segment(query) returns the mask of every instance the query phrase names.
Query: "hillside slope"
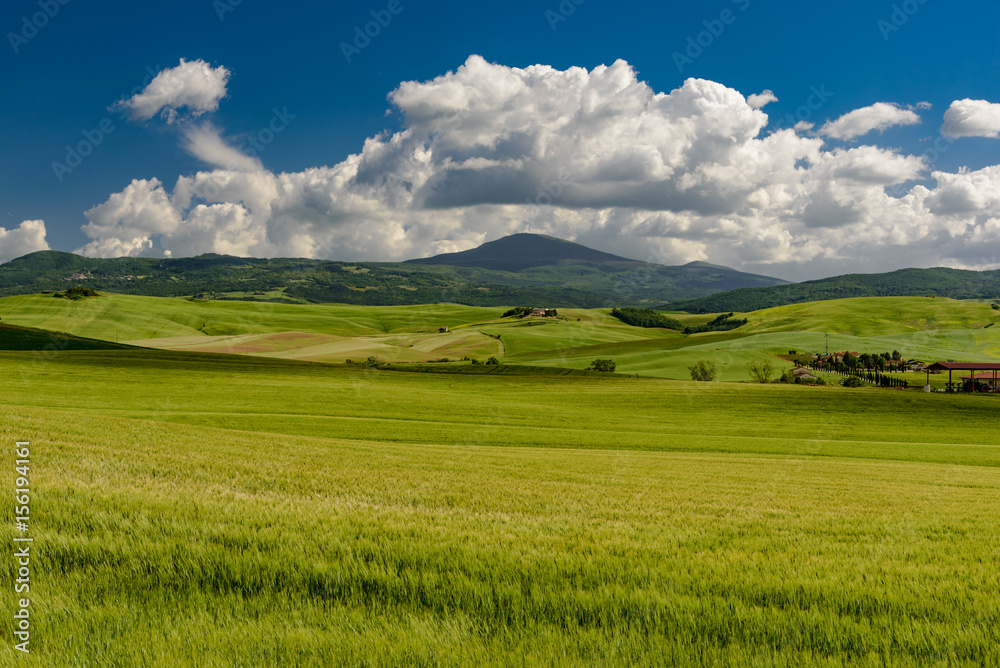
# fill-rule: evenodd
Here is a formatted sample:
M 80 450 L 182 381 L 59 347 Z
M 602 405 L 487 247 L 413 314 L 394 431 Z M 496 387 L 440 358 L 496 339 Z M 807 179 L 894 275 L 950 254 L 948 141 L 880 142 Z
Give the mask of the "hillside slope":
M 0 350 L 9 351 L 26 351 L 51 352 L 67 350 L 113 350 L 134 349 L 132 345 L 119 344 L 103 340 L 87 338 L 64 333 L 35 328 L 5 324 L 0 324 Z
M 920 331 L 982 329 L 1000 321 L 1000 312 L 991 308 L 989 304 L 930 297 L 882 297 L 878 298 L 852 298 L 794 304 L 755 311 L 746 315 L 750 322 L 739 331 L 746 333 L 794 331 L 807 332 L 823 332 L 861 336 L 879 336 Z
M 611 316 L 608 309 L 560 309 L 557 318 L 501 318 L 504 309 L 450 305 L 378 306 L 255 303 L 144 297 L 112 294 L 73 302 L 44 295 L 0 298 L 0 311 L 4 324 L 68 331 L 76 335 L 177 351 L 222 353 L 323 362 L 365 361 L 370 355 L 396 364 L 450 360 L 497 358 L 508 364 L 584 369 L 597 358 L 613 358 L 620 373 L 687 379 L 689 366 L 703 360 L 716 363 L 720 380 L 748 380 L 747 364 L 753 360 L 770 359 L 778 371 L 791 365 L 778 357 L 793 349 L 803 352 L 846 350 L 883 353 L 898 350 L 906 357 L 929 361 L 943 359 L 990 361 L 1000 356 L 1000 313 L 986 304 L 935 298 L 862 298 L 792 305 L 745 314 L 748 323 L 734 330 L 686 335 L 673 330 L 629 326 Z M 684 325 L 701 325 L 713 316 L 678 314 Z
M 1000 269 L 982 272 L 938 267 L 927 269 L 909 268 L 881 274 L 852 274 L 799 283 L 765 287 L 747 287 L 696 299 L 670 303 L 670 309 L 692 312 L 724 312 L 733 311 L 748 312 L 787 304 L 859 297 L 910 297 L 930 295 L 955 299 L 994 299 L 1000 297 Z

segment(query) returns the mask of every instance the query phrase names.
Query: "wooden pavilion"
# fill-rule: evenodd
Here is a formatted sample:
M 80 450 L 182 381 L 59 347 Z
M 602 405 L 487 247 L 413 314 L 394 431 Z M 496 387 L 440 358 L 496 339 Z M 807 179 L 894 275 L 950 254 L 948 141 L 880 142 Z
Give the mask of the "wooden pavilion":
M 937 362 L 926 367 L 927 377 L 927 383 L 929 386 L 929 375 L 931 371 L 943 371 L 947 370 L 949 374 L 948 386 L 948 391 L 955 391 L 952 376 L 952 371 L 972 371 L 972 377 L 971 384 L 972 392 L 976 392 L 976 380 L 982 379 L 983 374 L 978 372 L 987 372 L 992 371 L 992 381 L 989 386 L 996 388 L 997 384 L 997 372 L 1000 371 L 1000 363 L 981 363 L 959 362 Z

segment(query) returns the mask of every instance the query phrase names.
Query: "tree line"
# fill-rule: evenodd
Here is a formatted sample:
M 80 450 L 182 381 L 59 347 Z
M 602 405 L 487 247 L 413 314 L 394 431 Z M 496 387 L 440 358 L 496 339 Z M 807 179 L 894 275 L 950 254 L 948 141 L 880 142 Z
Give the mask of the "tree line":
M 745 325 L 749 322 L 746 318 L 742 319 L 733 318 L 734 314 L 732 311 L 718 316 L 709 322 L 703 325 L 692 327 L 689 326 L 684 328 L 684 334 L 690 334 L 715 331 L 728 331 Z
M 680 321 L 648 309 L 626 307 L 622 308 L 612 308 L 611 315 L 628 325 L 647 328 L 664 328 L 682 331 L 686 328 Z

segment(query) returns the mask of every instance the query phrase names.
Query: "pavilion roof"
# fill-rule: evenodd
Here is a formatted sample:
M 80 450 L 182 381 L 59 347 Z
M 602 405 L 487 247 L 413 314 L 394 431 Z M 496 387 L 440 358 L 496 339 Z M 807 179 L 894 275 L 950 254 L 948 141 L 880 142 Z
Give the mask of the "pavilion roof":
M 935 362 L 924 369 L 927 370 L 962 370 L 979 371 L 1000 370 L 1000 362 L 983 363 L 965 362 Z

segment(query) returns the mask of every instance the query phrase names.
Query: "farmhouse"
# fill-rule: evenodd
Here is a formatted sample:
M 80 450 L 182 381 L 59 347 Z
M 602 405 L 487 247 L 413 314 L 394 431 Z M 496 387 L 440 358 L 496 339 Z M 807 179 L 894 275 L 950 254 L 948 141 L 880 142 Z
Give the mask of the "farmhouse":
M 936 362 L 924 368 L 927 375 L 929 387 L 929 374 L 936 371 L 948 371 L 949 377 L 947 387 L 948 391 L 957 391 L 962 390 L 974 392 L 981 391 L 983 386 L 994 392 L 997 385 L 997 373 L 1000 369 L 1000 363 L 943 362 Z M 984 372 L 979 374 L 973 373 L 977 381 L 972 382 L 971 376 L 964 377 L 965 382 L 960 385 L 953 382 L 952 371 L 961 371 Z M 991 379 L 989 383 L 981 383 L 980 378 L 987 378 Z
M 811 379 L 816 379 L 816 376 L 812 374 L 810 369 L 804 367 L 800 367 L 792 370 L 792 375 L 794 378 Z

